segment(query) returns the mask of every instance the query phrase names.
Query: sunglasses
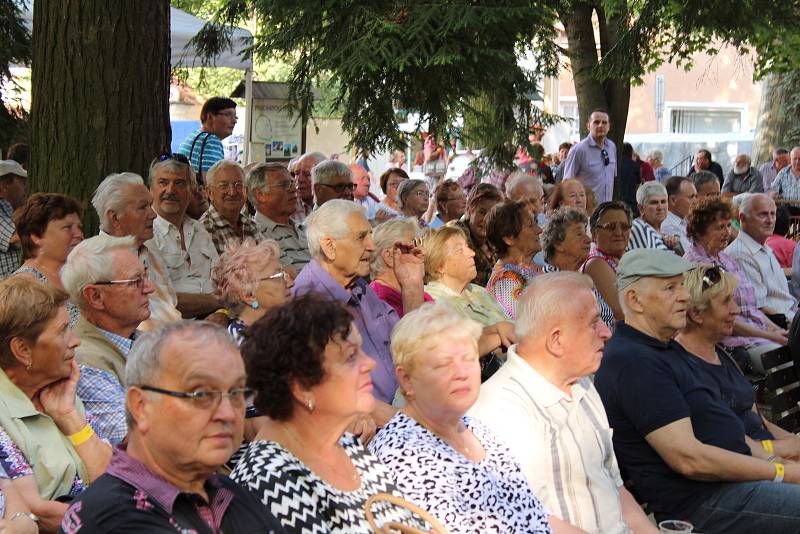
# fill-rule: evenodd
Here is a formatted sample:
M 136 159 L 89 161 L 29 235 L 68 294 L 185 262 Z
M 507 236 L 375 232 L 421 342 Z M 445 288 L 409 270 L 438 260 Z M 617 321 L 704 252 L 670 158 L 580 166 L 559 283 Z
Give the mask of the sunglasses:
M 169 160 L 174 160 L 179 162 L 183 164 L 190 165 L 189 161 L 183 154 L 162 153 L 157 159 L 161 162 Z
M 721 281 L 722 276 L 725 272 L 723 268 L 718 266 L 714 266 L 706 270 L 702 279 L 702 291 L 704 292 L 715 285 Z
M 623 232 L 631 229 L 631 224 L 626 223 L 617 221 L 609 222 L 608 223 L 598 224 L 596 226 L 597 229 L 607 230 L 613 232 L 617 230 L 617 229 L 621 229 Z
M 608 153 L 606 149 L 601 149 L 601 157 L 602 155 L 604 165 L 607 166 L 610 164 L 610 158 Z

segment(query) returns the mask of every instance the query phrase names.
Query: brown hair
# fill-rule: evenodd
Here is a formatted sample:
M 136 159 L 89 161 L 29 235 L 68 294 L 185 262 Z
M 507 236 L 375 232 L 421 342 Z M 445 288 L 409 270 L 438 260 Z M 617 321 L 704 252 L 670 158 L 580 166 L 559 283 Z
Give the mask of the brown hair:
M 709 227 L 721 217 L 726 221 L 731 219 L 731 207 L 730 203 L 718 197 L 708 197 L 697 203 L 691 210 L 687 217 L 687 226 L 686 233 L 689 238 L 696 240 L 702 236 L 708 231 Z
M 42 237 L 45 232 L 50 221 L 62 219 L 71 214 L 76 214 L 80 219 L 82 215 L 82 207 L 79 201 L 72 197 L 54 193 L 36 193 L 27 199 L 25 203 L 14 212 L 14 221 L 21 243 L 21 247 L 27 259 L 35 256 L 37 247 L 31 238 L 33 236 Z

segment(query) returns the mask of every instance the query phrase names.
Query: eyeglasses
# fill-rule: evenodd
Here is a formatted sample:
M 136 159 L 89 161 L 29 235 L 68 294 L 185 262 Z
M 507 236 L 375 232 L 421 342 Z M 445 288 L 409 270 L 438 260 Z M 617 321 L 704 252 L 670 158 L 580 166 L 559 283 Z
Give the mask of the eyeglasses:
M 719 266 L 714 266 L 706 270 L 702 279 L 702 291 L 704 292 L 718 283 L 719 283 L 722 278 L 722 276 L 725 272 L 723 268 Z
M 337 194 L 342 194 L 347 191 L 352 192 L 356 190 L 356 185 L 352 183 L 345 183 L 330 185 L 332 184 L 318 184 L 335 190 Z
M 283 283 L 287 284 L 289 280 L 289 275 L 285 271 L 281 270 L 273 274 L 259 279 L 257 280 L 262 281 L 266 281 L 271 280 L 282 279 Z
M 144 273 L 140 275 L 135 278 L 129 279 L 102 281 L 94 282 L 94 285 L 126 285 L 134 287 L 140 290 L 144 289 L 145 282 L 148 278 L 146 270 Z
M 232 110 L 231 111 L 227 111 L 215 113 L 216 115 L 223 116 L 227 118 L 236 118 L 236 112 Z
M 268 188 L 276 187 L 288 191 L 290 191 L 299 188 L 296 182 L 289 180 L 279 182 L 278 183 L 268 184 Z
M 225 182 L 218 184 L 209 185 L 208 187 L 214 188 L 220 191 L 227 191 L 232 189 L 236 192 L 243 192 L 245 185 L 241 180 L 236 182 L 230 183 Z
M 596 225 L 597 229 L 607 230 L 613 232 L 620 228 L 624 232 L 631 229 L 632 225 L 627 223 L 616 221 L 612 221 L 614 222 L 610 222 Z
M 254 392 L 249 388 L 235 388 L 226 393 L 216 390 L 202 390 L 189 393 L 164 389 L 146 385 L 137 386 L 142 390 L 188 400 L 194 404 L 197 408 L 204 410 L 216 410 L 220 405 L 222 398 L 227 398 L 233 407 L 238 408 L 244 407 L 246 399 Z
M 190 163 L 187 157 L 181 154 L 163 153 L 158 157 L 158 161 L 163 162 L 163 161 L 172 160 L 178 161 L 178 162 L 183 164 L 190 165 Z
M 601 157 L 602 155 L 604 165 L 607 166 L 610 164 L 610 158 L 608 153 L 606 149 L 601 149 Z

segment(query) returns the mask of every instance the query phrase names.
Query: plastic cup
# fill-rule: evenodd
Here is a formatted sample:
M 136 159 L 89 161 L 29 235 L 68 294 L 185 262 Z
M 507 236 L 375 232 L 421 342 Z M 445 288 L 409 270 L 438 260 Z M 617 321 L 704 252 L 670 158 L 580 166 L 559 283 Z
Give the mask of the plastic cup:
M 658 524 L 660 534 L 675 534 L 682 533 L 684 534 L 693 532 L 693 525 L 687 522 L 678 520 L 665 520 Z

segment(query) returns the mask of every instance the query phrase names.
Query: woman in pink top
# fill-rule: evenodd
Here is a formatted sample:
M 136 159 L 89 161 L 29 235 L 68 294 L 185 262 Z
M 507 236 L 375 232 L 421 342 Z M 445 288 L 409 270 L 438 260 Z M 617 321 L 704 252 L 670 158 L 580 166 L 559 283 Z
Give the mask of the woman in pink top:
M 773 252 L 781 267 L 785 269 L 791 269 L 793 257 L 797 242 L 786 237 L 788 235 L 790 227 L 790 213 L 786 207 L 782 206 L 777 209 L 775 226 L 773 234 L 767 238 L 765 243 Z

